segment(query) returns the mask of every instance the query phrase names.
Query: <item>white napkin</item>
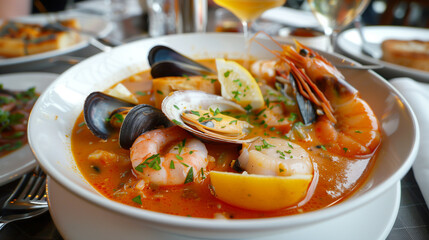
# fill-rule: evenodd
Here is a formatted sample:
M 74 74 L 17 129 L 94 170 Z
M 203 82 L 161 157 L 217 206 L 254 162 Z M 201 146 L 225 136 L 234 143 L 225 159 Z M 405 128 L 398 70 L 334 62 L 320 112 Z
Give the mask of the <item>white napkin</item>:
M 409 78 L 395 78 L 390 81 L 406 99 L 416 115 L 420 129 L 420 148 L 413 166 L 413 171 L 417 182 L 428 207 L 429 207 L 429 110 L 429 84 L 415 81 Z
M 285 7 L 280 7 L 271 9 L 264 12 L 261 16 L 262 19 L 269 20 L 275 22 L 281 23 L 292 27 L 309 28 L 316 28 L 320 26 L 319 22 L 318 22 L 311 11 L 299 10 L 291 8 Z

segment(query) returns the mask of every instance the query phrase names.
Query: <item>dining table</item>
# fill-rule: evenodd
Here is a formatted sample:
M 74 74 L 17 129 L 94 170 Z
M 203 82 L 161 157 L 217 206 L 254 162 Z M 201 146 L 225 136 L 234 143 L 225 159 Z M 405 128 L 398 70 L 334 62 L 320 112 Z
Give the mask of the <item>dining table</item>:
M 386 239 L 391 240 L 408 240 L 429 239 L 429 211 L 419 187 L 414 176 L 412 168 L 400 181 L 401 196 L 399 209 L 396 220 Z M 7 224 L 0 232 L 0 239 L 5 240 L 9 239 L 38 240 L 46 239 L 57 240 L 63 239 L 60 232 L 56 228 L 55 223 L 48 212 L 36 217 Z M 121 41 L 125 42 L 135 41 L 150 37 L 147 31 L 147 17 L 143 13 L 138 15 L 128 16 L 116 21 L 114 28 L 106 37 L 114 37 L 119 30 L 121 33 Z M 19 69 L 19 72 L 43 72 L 61 74 L 77 63 L 63 58 L 58 58 L 54 61 L 47 59 L 33 63 L 27 63 L 25 67 Z M 66 54 L 67 57 L 73 57 L 77 59 L 86 59 L 100 52 L 101 50 L 91 44 L 81 49 Z M 19 182 L 19 178 L 0 186 L 0 205 L 4 202 Z M 207 31 L 214 31 L 214 27 L 210 20 L 214 18 L 214 13 L 209 11 Z M 0 75 L 17 72 L 17 68 L 0 68 Z M 270 22 L 264 22 L 265 26 Z

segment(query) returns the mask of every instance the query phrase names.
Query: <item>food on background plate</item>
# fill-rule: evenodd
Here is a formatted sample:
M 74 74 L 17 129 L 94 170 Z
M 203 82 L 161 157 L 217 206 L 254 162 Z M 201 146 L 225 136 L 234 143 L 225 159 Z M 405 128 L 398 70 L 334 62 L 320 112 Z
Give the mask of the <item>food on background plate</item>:
M 125 98 L 117 94 L 113 97 L 108 95 L 111 90 L 91 93 L 86 100 L 82 114 L 77 119 L 71 135 L 71 147 L 76 163 L 82 174 L 94 188 L 107 198 L 132 206 L 153 211 L 190 217 L 235 219 L 272 217 L 298 214 L 328 207 L 345 200 L 364 184 L 374 164 L 378 147 L 382 140 L 378 121 L 370 107 L 332 64 L 312 50 L 296 42 L 296 46 L 280 45 L 281 51 L 268 50 L 275 56 L 275 60 L 259 60 L 251 63 L 250 71 L 242 66 L 243 60 L 219 59 L 209 59 L 190 62 L 171 49 L 161 51 L 168 56 L 157 61 L 150 60 L 157 52 L 151 52 L 149 58 L 152 69 L 129 77 L 112 87 L 129 91 L 112 91 L 129 96 Z M 179 73 L 173 77 L 163 76 L 163 72 L 153 71 L 156 66 L 165 66 L 162 61 L 179 66 L 181 70 L 192 69 L 195 74 L 208 67 L 214 73 L 196 77 Z M 134 95 L 139 104 L 128 101 L 130 93 Z
M 429 72 L 429 41 L 413 40 L 406 40 L 388 39 L 383 41 L 381 46 L 383 53 L 382 60 L 392 63 L 420 70 Z
M 63 49 L 73 45 L 80 41 L 80 37 L 77 32 L 69 30 L 60 30 L 55 27 L 50 27 L 50 25 L 30 24 L 10 21 L 6 21 L 0 27 L 0 56 L 8 58 L 15 57 L 19 57 L 41 53 L 53 50 Z M 75 29 L 79 29 L 80 27 L 77 19 L 70 19 L 56 22 L 53 25 L 57 24 L 66 28 Z
M 27 123 L 30 112 L 38 96 L 34 87 L 24 91 L 12 91 L 3 88 L 3 85 L 0 84 L 0 158 L 24 146 L 27 142 Z

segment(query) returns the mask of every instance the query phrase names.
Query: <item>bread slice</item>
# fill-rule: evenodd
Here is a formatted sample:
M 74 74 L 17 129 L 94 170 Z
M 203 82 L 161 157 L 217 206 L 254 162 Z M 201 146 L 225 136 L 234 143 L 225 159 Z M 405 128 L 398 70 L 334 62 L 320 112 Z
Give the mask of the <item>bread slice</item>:
M 0 56 L 7 57 L 18 57 L 40 53 L 60 49 L 66 48 L 79 42 L 80 38 L 78 33 L 74 31 L 59 31 L 52 29 L 46 28 L 43 26 L 35 24 L 28 24 L 13 22 L 5 22 L 0 28 Z M 79 22 L 75 19 L 64 20 L 59 23 L 69 28 L 79 29 Z
M 413 40 L 403 40 L 390 39 L 383 41 L 381 46 L 383 51 L 383 55 L 382 60 L 392 63 L 404 66 L 429 72 L 429 41 Z

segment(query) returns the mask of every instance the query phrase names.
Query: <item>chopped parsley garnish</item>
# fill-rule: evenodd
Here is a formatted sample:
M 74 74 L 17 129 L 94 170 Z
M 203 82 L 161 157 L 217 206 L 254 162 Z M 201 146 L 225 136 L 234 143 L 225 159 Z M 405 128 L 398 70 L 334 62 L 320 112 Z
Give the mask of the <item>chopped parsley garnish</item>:
M 161 169 L 160 165 L 161 161 L 160 156 L 159 154 L 154 154 L 148 158 L 142 163 L 140 164 L 136 167 L 135 168 L 136 171 L 143 172 L 143 170 L 146 166 L 147 167 L 151 168 L 155 170 L 159 170 Z M 151 160 L 153 161 L 148 161 Z
M 200 116 L 200 113 L 197 111 L 191 110 L 191 113 L 197 116 Z
M 201 175 L 202 179 L 205 179 L 206 178 L 204 173 L 204 169 L 202 167 L 201 169 Z
M 121 123 L 124 121 L 124 116 L 122 114 L 118 113 L 114 114 L 115 119 L 116 117 L 116 122 Z
M 178 111 L 179 110 L 181 109 L 176 105 L 174 105 L 174 109 L 175 107 Z
M 178 145 L 178 149 L 179 155 L 180 155 L 182 151 L 185 146 L 186 142 L 186 138 L 182 140 Z M 182 159 L 184 158 L 180 159 L 178 160 L 184 160 Z M 176 156 L 177 158 L 177 155 Z
M 157 93 L 161 95 L 163 95 L 163 92 L 159 90 L 157 90 Z
M 233 70 L 229 70 L 224 73 L 224 77 L 229 77 L 229 76 L 232 71 Z
M 297 116 L 297 114 L 292 112 L 291 114 L 290 112 L 290 115 L 288 119 L 288 120 L 292 122 L 296 120 Z
M 356 130 L 355 133 L 362 133 L 362 131 L 358 130 Z
M 175 169 L 175 165 L 173 160 L 171 160 L 170 163 L 169 168 L 171 169 Z
M 234 94 L 233 98 L 238 101 L 240 101 L 239 95 L 241 95 L 243 94 L 239 91 L 233 91 L 230 93 Z
M 174 119 L 171 121 L 177 125 L 181 125 L 183 124 L 175 119 Z
M 181 162 L 180 163 L 186 167 L 188 167 L 190 166 L 185 163 Z
M 131 200 L 134 202 L 141 205 L 142 203 L 141 196 L 139 195 L 135 197 Z
M 188 172 L 184 183 L 185 184 L 192 182 L 193 182 L 193 177 L 194 179 L 193 174 L 193 167 L 191 167 Z
M 183 156 L 182 158 L 181 156 L 176 154 L 175 157 L 179 160 L 183 160 Z
M 149 94 L 148 93 L 140 91 L 137 91 L 136 94 L 141 96 L 145 96 Z
M 229 124 L 233 124 L 233 123 L 237 124 L 237 120 L 233 120 L 229 122 Z
M 348 149 L 349 148 L 343 148 L 344 152 L 347 153 Z
M 247 111 L 248 111 L 252 110 L 252 106 L 249 104 L 245 107 L 243 108 Z
M 82 122 L 78 124 L 78 127 L 82 127 L 86 125 L 86 123 L 84 122 Z

